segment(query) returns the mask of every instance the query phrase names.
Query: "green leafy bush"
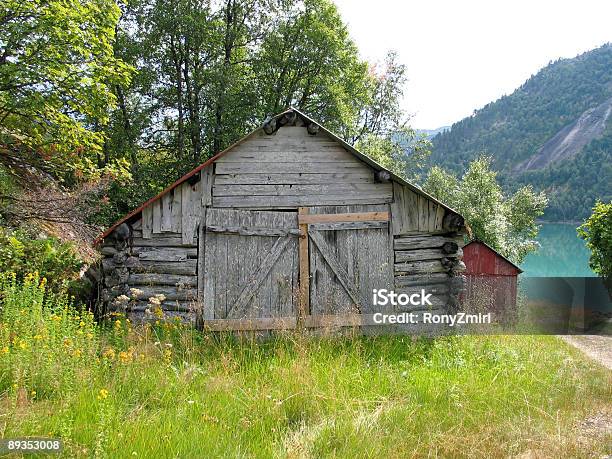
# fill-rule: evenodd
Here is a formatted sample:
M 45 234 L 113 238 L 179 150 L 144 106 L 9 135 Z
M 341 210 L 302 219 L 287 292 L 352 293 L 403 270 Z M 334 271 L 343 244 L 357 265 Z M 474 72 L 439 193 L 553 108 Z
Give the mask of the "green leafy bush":
M 11 272 L 16 274 L 17 279 L 24 279 L 27 273 L 35 273 L 47 279 L 49 290 L 56 292 L 65 289 L 70 289 L 74 288 L 79 277 L 79 271 L 83 264 L 72 244 L 63 242 L 54 237 L 38 238 L 23 230 L 11 230 L 0 226 L 0 273 L 6 273 Z
M 591 255 L 589 265 L 594 271 L 606 279 L 612 279 L 612 201 L 609 203 L 597 202 L 593 209 L 593 213 L 577 230 L 580 237 L 586 240 L 586 244 L 591 251 Z

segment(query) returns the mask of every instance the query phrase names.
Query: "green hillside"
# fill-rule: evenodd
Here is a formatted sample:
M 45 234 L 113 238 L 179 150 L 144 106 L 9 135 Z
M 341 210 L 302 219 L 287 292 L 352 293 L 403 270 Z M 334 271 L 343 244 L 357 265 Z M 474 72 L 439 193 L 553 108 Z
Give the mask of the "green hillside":
M 551 201 L 545 217 L 552 220 L 576 220 L 586 217 L 596 198 L 609 200 L 611 196 L 612 113 L 612 43 L 570 59 L 562 59 L 549 64 L 512 93 L 476 111 L 473 115 L 454 124 L 451 129 L 434 137 L 431 162 L 460 173 L 471 160 L 483 153 L 493 156 L 495 166 L 506 189 L 510 190 L 521 184 L 532 183 L 536 188 L 548 190 Z

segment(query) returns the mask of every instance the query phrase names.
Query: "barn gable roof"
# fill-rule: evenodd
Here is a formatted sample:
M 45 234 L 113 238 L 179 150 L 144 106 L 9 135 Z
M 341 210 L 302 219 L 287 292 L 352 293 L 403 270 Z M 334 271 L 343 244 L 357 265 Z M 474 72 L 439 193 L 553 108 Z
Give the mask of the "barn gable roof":
M 94 244 L 98 244 L 111 234 L 118 226 L 138 215 L 146 207 L 159 199 L 175 188 L 196 175 L 203 169 L 213 163 L 249 138 L 253 135 L 263 130 L 267 133 L 272 133 L 281 127 L 279 122 L 283 116 L 292 112 L 299 116 L 306 125 L 312 124 L 317 127 L 318 131 L 324 133 L 339 144 L 350 153 L 376 171 L 384 171 L 388 172 L 390 179 L 407 187 L 413 191 L 438 204 L 453 213 L 458 214 L 459 213 L 427 193 L 419 187 L 409 182 L 393 173 L 366 155 L 362 153 L 335 134 L 304 113 L 293 107 L 290 107 L 267 120 L 261 125 L 224 150 L 218 153 L 180 178 L 157 195 L 151 198 L 116 222 L 94 240 Z

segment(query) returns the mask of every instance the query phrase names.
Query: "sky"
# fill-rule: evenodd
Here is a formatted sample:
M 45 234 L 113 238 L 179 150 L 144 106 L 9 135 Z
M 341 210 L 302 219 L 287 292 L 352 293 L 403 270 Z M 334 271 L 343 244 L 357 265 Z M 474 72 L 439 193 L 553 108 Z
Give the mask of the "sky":
M 334 0 L 351 35 L 360 49 L 361 57 L 371 62 L 381 62 L 389 49 L 397 50 L 401 63 L 406 64 L 408 81 L 402 106 L 412 117 L 410 125 L 420 129 L 432 129 L 451 124 L 472 114 L 474 110 L 511 92 L 552 60 L 574 56 L 612 41 L 612 0 L 487 0 L 394 0 Z

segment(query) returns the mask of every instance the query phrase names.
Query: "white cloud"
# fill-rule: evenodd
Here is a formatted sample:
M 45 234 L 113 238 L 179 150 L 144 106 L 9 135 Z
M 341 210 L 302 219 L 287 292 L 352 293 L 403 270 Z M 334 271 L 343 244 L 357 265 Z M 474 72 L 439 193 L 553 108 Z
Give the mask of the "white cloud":
M 612 41 L 612 0 L 555 1 L 525 0 L 506 1 L 492 0 L 423 0 L 419 1 L 365 0 L 335 0 L 352 36 L 357 43 L 363 57 L 371 61 L 381 61 L 388 49 L 395 49 L 406 66 L 409 80 L 403 105 L 411 113 L 415 114 L 411 125 L 420 128 L 434 128 L 457 121 L 489 102 L 511 92 L 550 61 L 562 57 L 570 57 Z

